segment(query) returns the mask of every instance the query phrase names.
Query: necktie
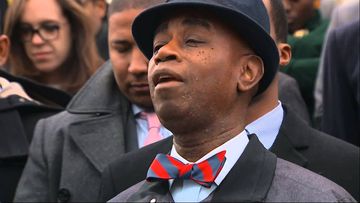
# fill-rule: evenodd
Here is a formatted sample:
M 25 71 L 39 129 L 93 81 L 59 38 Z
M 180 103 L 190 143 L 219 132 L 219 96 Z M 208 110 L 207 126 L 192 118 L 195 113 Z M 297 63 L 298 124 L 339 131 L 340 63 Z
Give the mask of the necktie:
M 146 180 L 151 181 L 161 180 L 178 179 L 190 179 L 201 185 L 209 188 L 212 184 L 217 176 L 220 172 L 226 160 L 225 155 L 226 151 L 222 151 L 217 154 L 213 156 L 208 159 L 197 164 L 184 164 L 180 161 L 175 158 L 168 155 L 162 154 L 158 154 L 150 166 L 148 171 Z
M 160 122 L 156 114 L 154 113 L 141 112 L 141 116 L 147 120 L 148 126 L 148 135 L 144 142 L 144 146 L 151 144 L 158 141 L 162 139 L 162 137 L 159 132 L 160 132 L 161 123 Z

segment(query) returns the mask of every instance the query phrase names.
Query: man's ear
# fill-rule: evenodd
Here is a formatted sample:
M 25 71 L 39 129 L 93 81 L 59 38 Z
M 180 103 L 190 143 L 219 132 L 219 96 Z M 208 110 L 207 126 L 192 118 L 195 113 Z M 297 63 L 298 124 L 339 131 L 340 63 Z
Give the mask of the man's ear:
M 257 86 L 259 82 L 263 76 L 264 72 L 264 65 L 262 60 L 259 56 L 253 55 L 249 55 L 245 56 L 242 57 L 245 57 L 241 60 L 240 65 L 240 72 L 237 85 L 238 91 L 243 92 L 248 91 Z
M 0 66 L 4 65 L 7 61 L 9 55 L 10 43 L 10 42 L 7 36 L 5 35 L 0 35 Z
M 291 47 L 289 44 L 285 43 L 278 43 L 277 45 L 280 58 L 279 66 L 280 65 L 282 67 L 288 65 L 290 61 L 292 56 Z

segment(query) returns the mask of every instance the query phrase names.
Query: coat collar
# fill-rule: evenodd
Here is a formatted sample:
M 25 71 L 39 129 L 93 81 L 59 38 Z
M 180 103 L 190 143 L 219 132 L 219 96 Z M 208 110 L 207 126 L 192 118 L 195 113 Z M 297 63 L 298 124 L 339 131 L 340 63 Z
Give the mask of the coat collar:
M 250 136 L 249 142 L 242 155 L 235 165 L 224 180 L 214 192 L 211 201 L 218 202 L 230 201 L 231 202 L 260 202 L 265 200 L 267 193 L 270 188 L 275 173 L 276 163 L 276 156 L 272 153 L 266 150 L 255 135 L 254 134 Z
M 76 144 L 82 151 L 85 155 L 94 165 L 98 171 L 102 171 L 108 164 L 114 160 L 121 154 L 125 153 L 125 141 L 124 136 L 125 132 L 124 125 L 119 115 L 113 114 L 115 115 L 105 115 L 94 118 L 90 117 L 87 119 L 81 120 L 77 122 L 72 123 L 69 127 L 69 134 L 72 138 Z M 103 127 L 106 126 L 106 129 Z
M 102 171 L 109 163 L 117 158 L 121 154 L 125 153 L 125 134 L 129 132 L 128 125 L 131 113 L 130 102 L 122 94 L 119 90 L 113 74 L 111 62 L 105 62 L 99 69 L 89 80 L 85 85 L 74 97 L 67 107 L 68 112 L 76 116 L 76 120 L 71 123 L 69 127 L 69 134 L 88 159 L 93 163 L 97 170 Z M 136 135 L 128 135 L 130 136 L 137 136 Z M 137 132 L 133 130 L 130 132 Z
M 273 145 L 269 150 L 276 154 L 280 158 L 284 159 L 301 166 L 306 167 L 308 162 L 307 158 L 300 153 L 301 150 L 306 150 L 309 146 L 310 141 L 308 136 L 306 136 L 310 134 L 309 130 L 310 128 L 306 122 L 301 119 L 290 109 L 283 105 L 284 111 L 285 112 L 283 122 L 280 129 L 279 133 Z
M 247 201 L 256 202 L 263 201 L 266 197 L 267 193 L 270 188 L 274 176 L 276 165 L 276 156 L 264 148 L 255 135 L 251 135 L 249 142 L 242 155 L 235 165 L 223 181 L 210 197 L 203 201 L 225 202 L 240 202 Z M 148 202 L 152 199 L 156 199 L 157 202 L 174 202 L 169 192 L 169 188 L 168 181 L 150 182 L 145 182 L 136 193 L 130 197 L 129 201 L 141 201 Z
M 115 80 L 112 68 L 110 61 L 106 61 L 98 70 L 79 91 L 73 98 L 67 107 L 67 111 L 71 113 L 79 114 L 94 113 L 111 113 L 124 109 L 129 109 L 130 103 L 125 96 L 121 93 Z

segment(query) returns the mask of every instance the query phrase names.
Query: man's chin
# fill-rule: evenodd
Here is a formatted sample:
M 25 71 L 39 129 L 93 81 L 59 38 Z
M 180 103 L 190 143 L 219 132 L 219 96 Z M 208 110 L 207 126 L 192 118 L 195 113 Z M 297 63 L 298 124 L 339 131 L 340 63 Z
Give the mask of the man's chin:
M 142 108 L 147 109 L 153 109 L 153 104 L 151 100 L 150 96 L 146 96 L 140 97 L 138 96 L 132 99 L 130 99 L 131 102 L 136 105 Z

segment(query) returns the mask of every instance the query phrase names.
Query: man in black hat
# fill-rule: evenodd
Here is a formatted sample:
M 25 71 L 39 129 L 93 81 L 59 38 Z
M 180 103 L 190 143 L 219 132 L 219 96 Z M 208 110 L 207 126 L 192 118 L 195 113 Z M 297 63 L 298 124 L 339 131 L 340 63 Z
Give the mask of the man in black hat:
M 325 178 L 278 158 L 262 146 L 254 134 L 249 135 L 244 129 L 245 117 L 249 104 L 254 96 L 263 92 L 272 80 L 276 72 L 279 58 L 276 45 L 269 35 L 269 20 L 264 6 L 260 0 L 245 0 L 243 1 L 169 1 L 162 5 L 146 10 L 135 19 L 133 26 L 133 35 L 140 49 L 150 59 L 148 76 L 151 94 L 155 109 L 163 125 L 174 133 L 173 146 L 170 155 L 158 155 L 151 165 L 148 174 L 147 180 L 137 184 L 115 197 L 112 201 L 148 201 L 152 202 L 217 201 L 353 201 L 352 197 L 343 189 Z

